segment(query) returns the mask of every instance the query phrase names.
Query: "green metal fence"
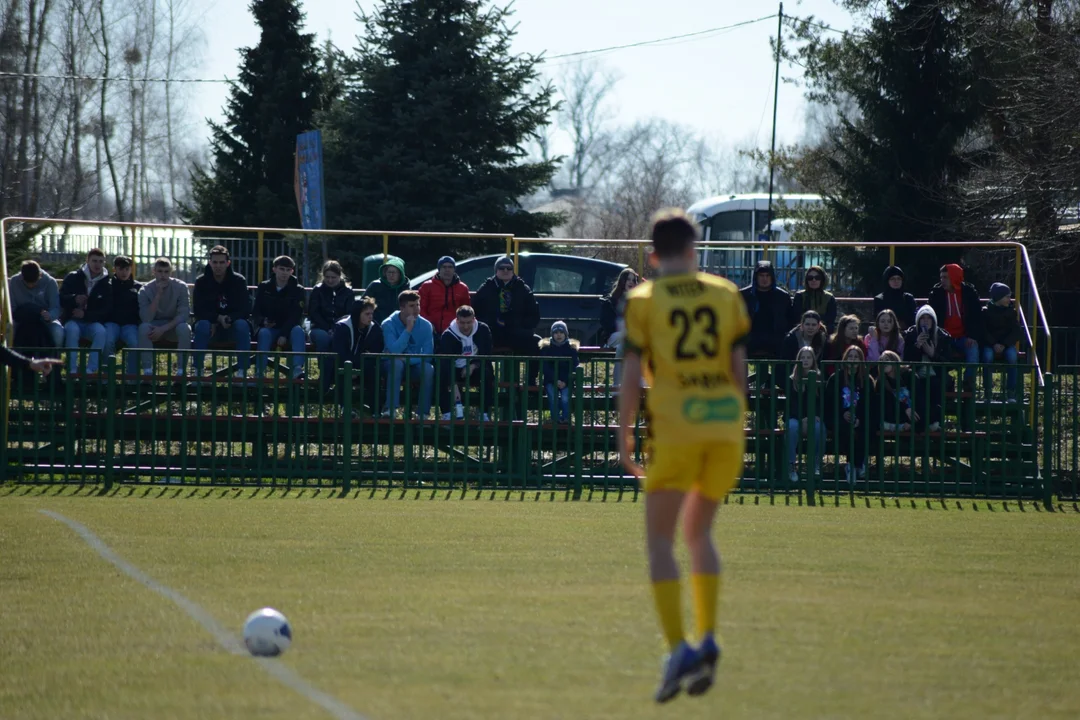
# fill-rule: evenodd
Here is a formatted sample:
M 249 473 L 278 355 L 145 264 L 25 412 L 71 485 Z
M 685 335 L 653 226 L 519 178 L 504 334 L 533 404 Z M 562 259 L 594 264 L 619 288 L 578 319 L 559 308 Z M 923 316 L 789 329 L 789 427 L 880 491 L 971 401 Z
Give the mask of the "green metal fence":
M 9 413 L 0 471 L 8 481 L 42 483 L 177 483 L 187 485 L 258 485 L 480 492 L 491 490 L 557 492 L 572 497 L 603 495 L 638 497 L 638 484 L 618 465 L 618 360 L 612 355 L 589 355 L 571 375 L 569 422 L 560 423 L 550 410 L 539 358 L 496 357 L 479 364 L 469 384 L 459 383 L 461 419 L 453 393 L 457 358 L 436 358 L 431 362 L 432 412 L 423 418 L 414 412 L 423 402 L 423 373 L 416 369 L 402 386 L 399 410 L 387 416 L 387 391 L 396 356 L 370 356 L 362 367 L 334 367 L 332 357 L 309 354 L 298 358 L 306 376 L 293 380 L 291 353 L 267 352 L 265 377 L 253 377 L 259 353 L 210 352 L 197 372 L 192 371 L 192 353 L 152 350 L 152 375 L 125 374 L 128 350 L 104 360 L 97 375 L 84 374 L 90 350 L 82 349 L 76 373 L 56 372 L 47 379 L 17 375 L 2 400 Z M 837 502 L 845 495 L 1051 499 L 1077 496 L 1080 475 L 1075 443 L 1078 434 L 1076 367 L 1045 378 L 1020 372 L 1017 391 L 1007 396 L 1007 369 L 934 365 L 934 380 L 917 377 L 931 366 L 902 369 L 898 387 L 907 387 L 910 401 L 872 380 L 886 369 L 872 364 L 847 390 L 858 393 L 868 412 L 857 428 L 844 429 L 842 384 L 807 380 L 804 394 L 824 428 L 820 435 L 789 413 L 791 363 L 752 362 L 741 492 L 777 495 L 810 503 Z M 921 421 L 883 425 L 882 417 L 902 418 L 909 401 Z M 640 417 L 635 431 L 643 448 L 646 429 Z M 177 376 L 181 354 L 187 369 Z

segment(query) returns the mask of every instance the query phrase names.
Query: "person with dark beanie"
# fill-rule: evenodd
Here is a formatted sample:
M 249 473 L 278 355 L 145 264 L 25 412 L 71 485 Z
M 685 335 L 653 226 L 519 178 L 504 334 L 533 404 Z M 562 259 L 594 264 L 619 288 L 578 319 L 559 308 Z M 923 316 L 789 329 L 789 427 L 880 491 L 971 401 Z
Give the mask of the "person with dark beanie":
M 874 297 L 874 315 L 875 319 L 884 309 L 891 309 L 895 314 L 899 322 L 899 328 L 901 332 L 914 325 L 916 312 L 916 303 L 913 295 L 904 291 L 904 273 L 900 267 L 892 265 L 885 270 L 883 276 L 884 291 Z
M 984 389 L 989 399 L 993 387 L 991 363 L 1004 361 L 1009 367 L 1006 374 L 1007 401 L 1011 403 L 1016 402 L 1016 394 L 1018 353 L 1016 345 L 1021 339 L 1021 331 L 1016 310 L 1011 303 L 1011 289 L 1003 283 L 993 283 L 990 288 L 990 299 L 982 310 L 982 325 L 983 333 L 981 355 L 984 377 Z

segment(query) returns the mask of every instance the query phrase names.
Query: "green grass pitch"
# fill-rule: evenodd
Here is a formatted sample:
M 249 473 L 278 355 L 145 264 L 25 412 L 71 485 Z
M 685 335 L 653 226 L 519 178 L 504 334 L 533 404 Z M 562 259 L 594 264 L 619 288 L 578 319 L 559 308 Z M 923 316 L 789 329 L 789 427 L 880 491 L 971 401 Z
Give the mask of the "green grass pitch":
M 198 604 L 237 634 L 247 613 L 268 604 L 285 612 L 294 627 L 294 646 L 277 661 L 372 720 L 407 718 L 1080 718 L 1080 687 L 1075 677 L 1080 648 L 1080 515 L 987 506 L 941 509 L 727 505 L 719 513 L 717 535 L 727 567 L 721 617 L 725 656 L 712 693 L 659 708 L 650 704 L 662 654 L 645 574 L 640 503 L 554 501 L 519 495 L 458 499 L 367 495 L 346 499 L 220 490 L 161 494 L 155 487 L 148 497 L 74 497 L 19 489 L 0 496 L 0 716 L 6 718 L 324 718 L 324 710 L 275 681 L 247 657 L 227 654 L 184 612 L 106 563 L 65 525 L 38 512 L 48 508 L 84 524 L 124 559 Z

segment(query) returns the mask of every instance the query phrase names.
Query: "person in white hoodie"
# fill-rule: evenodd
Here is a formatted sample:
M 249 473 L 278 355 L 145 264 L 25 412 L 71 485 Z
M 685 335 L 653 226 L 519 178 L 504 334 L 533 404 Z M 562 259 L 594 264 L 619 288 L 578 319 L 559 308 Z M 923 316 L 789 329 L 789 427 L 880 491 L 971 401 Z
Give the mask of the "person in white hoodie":
M 88 251 L 86 263 L 79 269 L 68 274 L 64 279 L 60 289 L 60 301 L 65 334 L 65 346 L 69 351 L 69 372 L 76 373 L 79 365 L 78 347 L 81 339 L 90 339 L 91 351 L 86 358 L 85 371 L 89 374 L 97 373 L 102 351 L 105 347 L 107 339 L 105 324 L 109 319 L 113 303 L 113 291 L 109 274 L 105 267 L 105 256 L 102 250 L 95 248 Z
M 492 356 L 492 335 L 488 325 L 476 319 L 474 309 L 466 304 L 457 309 L 455 318 L 440 338 L 440 354 L 457 357 L 444 359 L 440 368 L 440 397 L 439 404 L 442 411 L 442 420 L 447 421 L 451 419 L 450 407 L 454 406 L 454 417 L 459 420 L 464 418 L 464 406 L 461 393 L 471 387 L 480 389 L 483 421 L 489 421 L 495 393 L 494 370 L 491 362 L 479 359 Z

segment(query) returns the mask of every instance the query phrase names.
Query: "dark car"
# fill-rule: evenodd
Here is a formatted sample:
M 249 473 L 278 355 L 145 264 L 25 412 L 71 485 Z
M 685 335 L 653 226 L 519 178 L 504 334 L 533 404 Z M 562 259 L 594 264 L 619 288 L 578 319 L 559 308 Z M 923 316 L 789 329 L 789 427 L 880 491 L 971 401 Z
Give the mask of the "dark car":
M 532 289 L 536 295 L 542 319 L 535 332 L 542 337 L 548 336 L 551 324 L 556 320 L 565 320 L 571 335 L 585 344 L 593 344 L 599 328 L 600 299 L 608 293 L 625 265 L 592 258 L 559 254 L 522 252 L 519 256 L 518 274 Z M 456 272 L 473 293 L 494 273 L 494 262 L 500 255 L 490 255 L 459 261 Z M 415 289 L 435 275 L 434 269 L 411 279 L 411 287 Z

